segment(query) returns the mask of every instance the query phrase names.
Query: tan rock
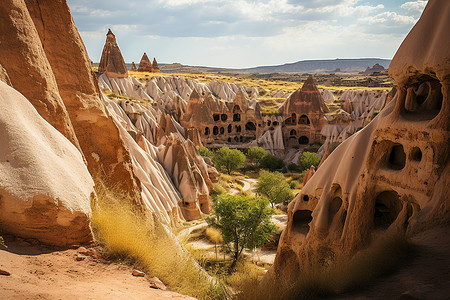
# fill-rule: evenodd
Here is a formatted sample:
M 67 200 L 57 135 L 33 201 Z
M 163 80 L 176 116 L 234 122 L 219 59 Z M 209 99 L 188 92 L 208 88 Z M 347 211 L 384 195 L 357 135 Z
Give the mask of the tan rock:
M 120 50 L 117 43 L 115 36 L 109 28 L 107 35 L 106 34 L 107 38 L 104 46 L 98 70 L 99 74 L 106 73 L 110 77 L 117 77 L 122 78 L 128 76 L 128 71 L 123 58 Z
M 449 129 L 450 118 L 449 91 L 450 54 L 447 48 L 450 25 L 448 16 L 450 5 L 448 1 L 430 0 L 418 22 L 405 39 L 391 63 L 390 74 L 396 80 L 398 93 L 371 123 L 345 141 L 335 149 L 289 205 L 287 226 L 281 237 L 274 265 L 268 277 L 277 276 L 288 278 L 308 264 L 344 256 L 349 257 L 368 245 L 373 235 L 382 235 L 395 232 L 405 232 L 409 236 L 437 226 L 448 226 L 450 219 L 450 202 L 448 196 L 448 186 L 450 182 L 450 165 L 448 161 Z
M 136 72 L 137 70 L 136 66 L 134 62 L 132 62 L 131 69 L 131 71 Z
M 160 71 L 160 69 L 156 60 L 156 58 L 154 58 L 152 65 L 152 72 L 157 73 L 161 72 Z
M 145 275 L 145 273 L 136 269 L 135 268 L 132 272 L 132 275 L 136 277 L 144 277 Z

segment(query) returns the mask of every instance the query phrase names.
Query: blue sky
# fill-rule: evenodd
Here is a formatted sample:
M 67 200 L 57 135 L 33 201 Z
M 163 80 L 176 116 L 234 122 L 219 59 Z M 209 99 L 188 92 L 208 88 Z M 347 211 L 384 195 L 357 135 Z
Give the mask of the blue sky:
M 308 59 L 358 58 L 365 57 L 392 58 L 404 38 L 420 16 L 427 2 L 423 0 L 387 0 L 381 1 L 359 0 L 149 0 L 68 0 L 73 17 L 91 58 L 95 62 L 99 62 L 106 35 L 107 29 L 111 28 L 116 36 L 120 48 L 126 62 L 139 62 L 143 52 L 163 63 L 178 62 L 182 64 L 240 68 L 267 65 L 274 65 Z

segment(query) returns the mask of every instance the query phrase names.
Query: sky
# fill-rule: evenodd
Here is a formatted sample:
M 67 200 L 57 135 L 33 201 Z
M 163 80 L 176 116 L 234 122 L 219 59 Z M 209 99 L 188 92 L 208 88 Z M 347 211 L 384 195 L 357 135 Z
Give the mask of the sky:
M 419 18 L 427 2 L 423 0 L 384 0 L 380 1 L 364 0 L 126 0 L 68 0 L 72 15 L 92 61 L 99 62 L 108 28 L 112 29 L 126 62 L 138 62 L 145 51 L 151 59 L 155 56 L 159 63 L 180 63 L 188 65 L 235 68 L 275 65 L 311 59 L 360 58 L 384 58 L 391 59 L 407 34 Z

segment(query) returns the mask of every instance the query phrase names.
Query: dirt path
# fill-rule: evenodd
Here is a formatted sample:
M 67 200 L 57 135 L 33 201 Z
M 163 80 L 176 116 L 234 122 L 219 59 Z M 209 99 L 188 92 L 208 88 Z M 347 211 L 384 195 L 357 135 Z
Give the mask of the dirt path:
M 0 275 L 0 299 L 127 299 L 195 299 L 173 292 L 150 288 L 149 281 L 144 277 L 132 276 L 133 267 L 127 265 L 107 262 L 99 258 L 80 255 L 77 250 L 71 250 L 55 251 L 39 245 L 28 245 L 24 242 L 8 238 L 6 242 L 8 246 L 8 250 L 0 249 L 0 269 L 9 272 L 10 276 Z M 80 256 L 82 260 L 77 261 L 76 256 Z

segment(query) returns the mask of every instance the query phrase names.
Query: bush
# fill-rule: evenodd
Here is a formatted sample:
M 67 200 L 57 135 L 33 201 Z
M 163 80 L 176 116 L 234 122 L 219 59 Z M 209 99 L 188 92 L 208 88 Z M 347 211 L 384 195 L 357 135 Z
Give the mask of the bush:
M 204 157 L 207 157 L 212 158 L 214 154 L 212 151 L 205 147 L 199 147 L 198 150 L 199 154 Z
M 267 151 L 260 147 L 251 147 L 253 148 L 249 148 L 247 154 L 248 158 L 255 162 L 259 163 L 262 158 L 267 155 Z
M 245 162 L 245 155 L 240 151 L 236 149 L 231 149 L 227 147 L 222 147 L 214 153 L 213 157 L 213 161 L 216 167 L 220 168 L 224 168 L 230 175 L 232 171 L 237 170 L 243 167 Z
M 298 165 L 294 163 L 290 163 L 287 167 L 288 170 L 292 172 L 295 172 L 299 170 L 299 169 Z
M 278 172 L 273 173 L 268 171 L 262 171 L 260 173 L 259 180 L 257 184 L 257 191 L 262 195 L 268 198 L 273 208 L 275 204 L 282 203 L 287 204 L 293 198 L 293 194 L 291 189 L 289 185 L 286 181 L 284 175 Z
M 213 207 L 216 215 L 206 219 L 208 224 L 221 230 L 221 234 L 224 242 L 233 255 L 233 261 L 230 267 L 230 271 L 234 270 L 237 262 L 244 249 L 252 250 L 256 247 L 263 245 L 272 235 L 276 231 L 276 226 L 270 222 L 270 218 L 274 210 L 268 207 L 268 200 L 263 198 L 255 198 L 239 195 L 235 196 L 231 195 L 221 195 L 213 200 Z
M 268 154 L 267 154 L 260 160 L 260 164 L 262 168 L 267 169 L 271 171 L 275 171 L 281 169 L 285 166 L 285 164 L 283 160 L 276 157 L 272 155 Z
M 302 167 L 302 171 L 303 170 L 309 169 L 312 165 L 313 166 L 317 167 L 320 161 L 320 156 L 316 153 L 309 152 L 305 151 L 306 152 L 303 152 L 299 160 L 300 166 Z

